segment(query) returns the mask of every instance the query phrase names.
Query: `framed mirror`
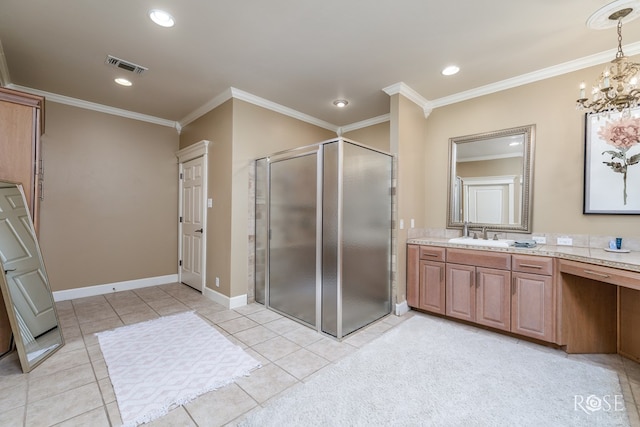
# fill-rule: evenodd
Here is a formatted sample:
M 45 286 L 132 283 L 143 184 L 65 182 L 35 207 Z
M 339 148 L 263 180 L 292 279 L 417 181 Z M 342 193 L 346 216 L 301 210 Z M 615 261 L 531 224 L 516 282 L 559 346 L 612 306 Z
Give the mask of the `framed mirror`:
M 15 344 L 23 371 L 27 373 L 62 347 L 64 343 L 54 302 L 39 246 L 21 185 L 13 183 L 0 181 L 0 286 Z
M 472 229 L 484 227 L 493 231 L 530 233 L 532 224 L 533 160 L 535 133 L 535 124 L 519 127 L 465 136 L 449 138 L 449 167 L 447 228 L 463 228 L 466 221 Z

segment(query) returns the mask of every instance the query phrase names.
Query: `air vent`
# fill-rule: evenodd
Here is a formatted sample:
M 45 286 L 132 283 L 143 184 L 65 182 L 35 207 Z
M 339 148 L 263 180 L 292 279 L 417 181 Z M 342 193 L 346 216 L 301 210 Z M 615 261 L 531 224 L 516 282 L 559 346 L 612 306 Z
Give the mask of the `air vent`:
M 148 68 L 121 59 L 110 55 L 108 55 L 106 59 L 105 63 L 127 71 L 132 72 L 136 74 L 141 74 L 148 70 Z

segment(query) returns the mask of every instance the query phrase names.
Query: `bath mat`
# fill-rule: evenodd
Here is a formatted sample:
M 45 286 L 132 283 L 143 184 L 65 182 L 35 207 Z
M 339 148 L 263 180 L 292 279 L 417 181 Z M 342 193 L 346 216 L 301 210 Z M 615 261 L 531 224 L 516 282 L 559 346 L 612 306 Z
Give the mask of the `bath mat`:
M 113 386 L 124 427 L 134 426 L 150 421 L 166 414 L 170 409 L 188 402 L 200 395 L 226 385 L 260 367 L 260 363 L 228 340 L 213 327 L 192 312 L 187 312 L 118 328 L 96 334 L 107 366 L 110 379 Z

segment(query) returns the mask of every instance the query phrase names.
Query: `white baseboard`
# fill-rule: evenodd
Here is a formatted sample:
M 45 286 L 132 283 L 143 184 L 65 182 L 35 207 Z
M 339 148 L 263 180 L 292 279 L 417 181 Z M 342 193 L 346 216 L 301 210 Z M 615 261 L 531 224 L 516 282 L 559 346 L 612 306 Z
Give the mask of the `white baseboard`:
M 246 294 L 234 297 L 229 297 L 207 287 L 205 287 L 204 295 L 211 300 L 228 308 L 231 309 L 247 305 L 247 296 Z
M 106 294 L 118 291 L 130 290 L 159 285 L 178 282 L 178 274 L 169 275 L 119 282 L 109 284 L 97 285 L 79 288 L 59 291 L 54 291 L 53 295 L 55 302 Z
M 410 310 L 407 302 L 406 300 L 399 303 L 397 303 L 395 309 L 395 313 L 397 316 L 401 316 L 408 312 Z

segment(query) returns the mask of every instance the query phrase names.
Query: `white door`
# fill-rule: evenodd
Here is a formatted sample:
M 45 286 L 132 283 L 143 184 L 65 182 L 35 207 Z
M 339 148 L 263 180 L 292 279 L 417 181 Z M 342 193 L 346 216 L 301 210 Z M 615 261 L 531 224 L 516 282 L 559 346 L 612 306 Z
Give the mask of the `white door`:
M 181 214 L 182 221 L 181 234 L 182 247 L 180 272 L 182 282 L 201 292 L 204 290 L 205 277 L 204 270 L 205 263 L 204 256 L 205 233 L 206 213 L 204 187 L 204 157 L 200 157 L 183 163 L 181 186 L 182 199 Z
M 12 301 L 18 316 L 23 320 L 33 337 L 37 337 L 42 334 L 57 326 L 57 322 L 50 291 L 46 282 L 46 277 L 35 242 L 35 238 L 22 193 L 16 186 L 0 189 L 0 257 L 2 265 L 6 272 L 7 282 Z
M 469 221 L 476 223 L 497 224 L 508 223 L 508 187 L 504 185 L 479 185 L 477 186 L 469 186 L 468 191 L 468 214 Z

